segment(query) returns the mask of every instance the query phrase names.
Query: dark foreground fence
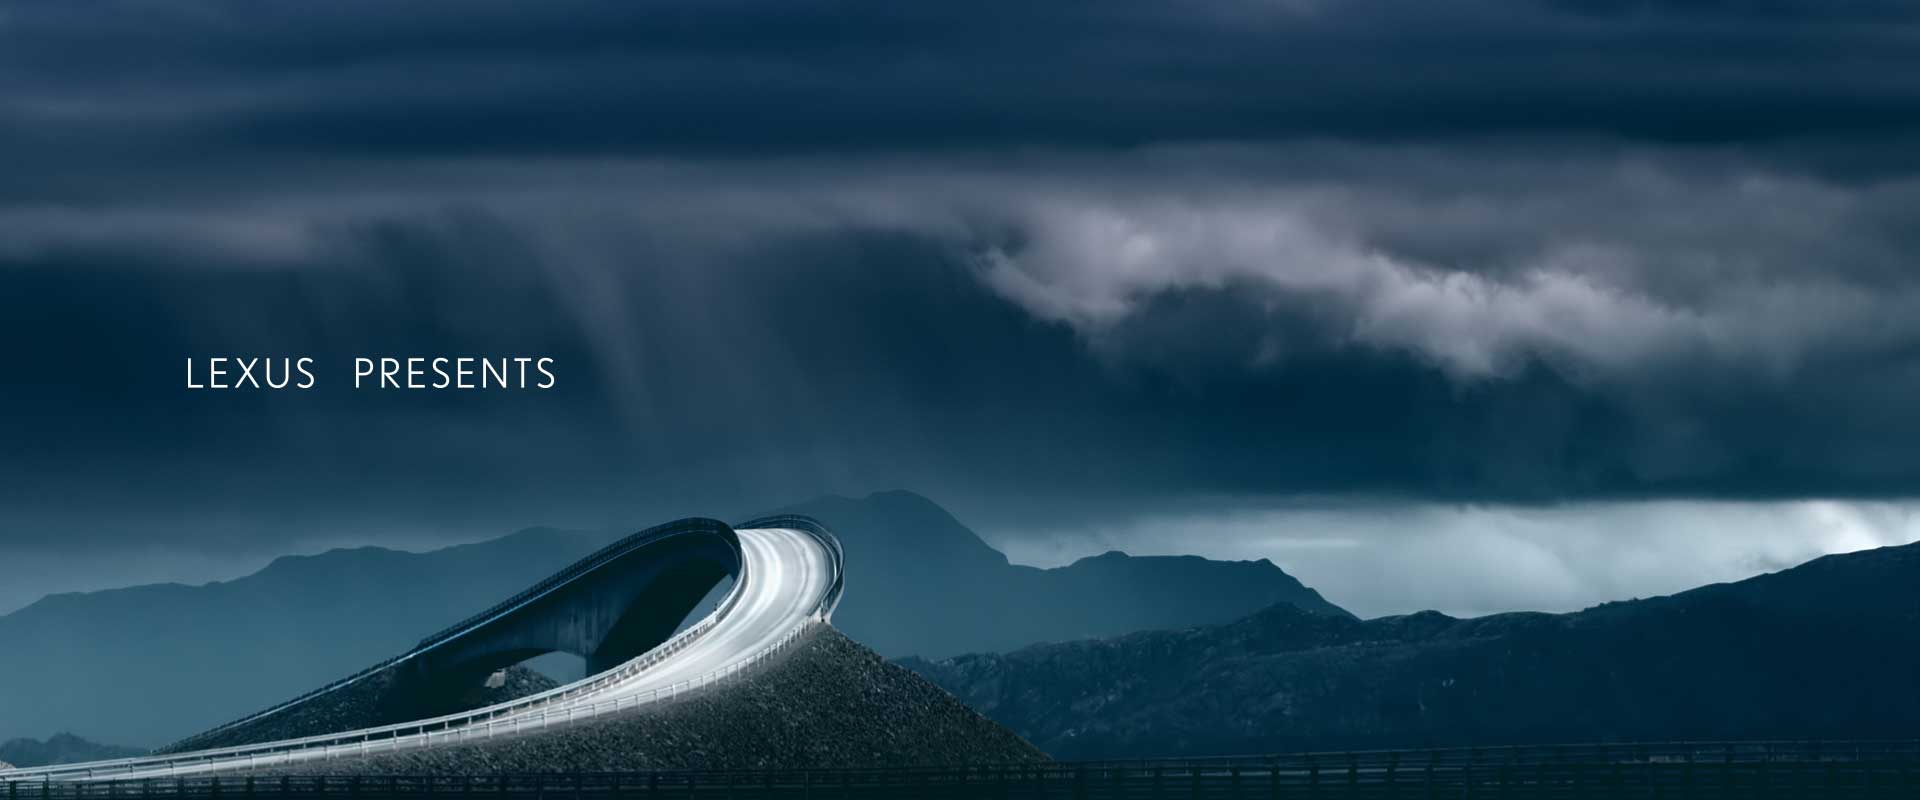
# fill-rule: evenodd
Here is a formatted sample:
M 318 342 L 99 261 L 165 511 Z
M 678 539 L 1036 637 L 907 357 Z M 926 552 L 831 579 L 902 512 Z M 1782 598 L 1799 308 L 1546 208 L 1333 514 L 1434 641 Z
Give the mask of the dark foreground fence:
M 1920 798 L 1920 741 L 1825 743 L 1749 742 L 1408 750 L 1163 760 L 905 769 L 682 771 L 455 776 L 188 776 L 90 782 L 16 782 L 5 786 L 5 800 L 252 800 L 357 800 L 361 798 L 565 800 L 628 798 L 1057 798 L 1067 800 L 1213 798 L 1235 800 L 1294 798 L 1719 798 Z

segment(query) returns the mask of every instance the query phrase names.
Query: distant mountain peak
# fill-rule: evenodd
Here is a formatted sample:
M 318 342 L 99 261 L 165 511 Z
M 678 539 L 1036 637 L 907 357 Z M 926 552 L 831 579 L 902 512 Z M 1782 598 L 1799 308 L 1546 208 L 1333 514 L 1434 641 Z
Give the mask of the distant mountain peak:
M 42 741 L 30 738 L 16 738 L 0 743 L 0 765 L 9 764 L 16 767 L 31 767 L 128 757 L 145 754 L 142 750 L 94 742 L 69 732 L 59 732 Z
M 864 499 L 868 502 L 896 502 L 916 504 L 939 510 L 943 513 L 946 511 L 924 495 L 902 488 L 882 490 L 869 493 Z
M 898 514 L 905 514 L 923 518 L 927 522 L 937 522 L 963 528 L 960 522 L 946 509 L 923 495 L 904 489 L 889 489 L 872 492 L 858 498 L 835 494 L 825 494 L 791 507 L 795 509 L 806 507 L 811 508 L 864 508 Z
M 825 495 L 780 510 L 819 518 L 841 535 L 844 544 L 861 558 L 878 558 L 898 568 L 910 568 L 911 561 L 931 559 L 1007 565 L 1006 557 L 981 539 L 944 508 L 924 496 L 902 489 L 877 491 L 857 499 L 839 495 Z
M 1216 562 L 1199 556 L 1135 556 L 1116 549 L 1049 570 L 1014 564 L 935 502 L 909 490 L 888 490 L 858 498 L 826 495 L 786 509 L 816 517 L 838 533 L 847 548 L 849 599 L 835 619 L 848 634 L 891 656 L 913 653 L 933 657 L 983 650 L 1008 650 L 1038 642 L 1080 639 L 1150 629 L 1227 622 L 1274 603 L 1290 603 L 1315 613 L 1351 616 L 1267 561 Z

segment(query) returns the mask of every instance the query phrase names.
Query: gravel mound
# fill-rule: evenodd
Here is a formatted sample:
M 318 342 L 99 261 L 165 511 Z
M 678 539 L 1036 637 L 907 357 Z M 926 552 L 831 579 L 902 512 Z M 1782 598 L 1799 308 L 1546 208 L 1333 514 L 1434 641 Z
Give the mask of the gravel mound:
M 477 687 L 422 704 L 412 693 L 395 691 L 397 676 L 394 667 L 274 714 L 229 729 L 185 739 L 155 752 L 170 753 L 266 742 L 364 728 L 447 714 L 512 700 L 556 687 L 557 681 L 520 665 L 507 668 L 504 684 L 496 688 Z
M 662 769 L 779 769 L 977 764 L 1045 761 L 1046 755 L 1004 727 L 980 715 L 937 686 L 822 625 L 796 647 L 714 692 L 568 728 L 467 745 L 339 760 L 322 765 L 302 765 L 287 772 L 309 775 L 442 775 L 582 771 L 636 771 Z

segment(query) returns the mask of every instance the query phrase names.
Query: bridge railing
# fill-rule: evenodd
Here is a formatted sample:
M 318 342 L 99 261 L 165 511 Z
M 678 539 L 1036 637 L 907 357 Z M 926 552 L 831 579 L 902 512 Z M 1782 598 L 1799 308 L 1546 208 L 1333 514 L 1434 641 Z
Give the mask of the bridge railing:
M 181 752 L 191 749 L 195 742 L 205 741 L 238 727 L 304 703 L 317 697 L 340 689 L 427 652 L 448 641 L 540 598 L 560 587 L 634 550 L 677 535 L 703 532 L 732 534 L 732 528 L 717 520 L 702 518 L 687 518 L 644 529 L 607 545 L 510 598 L 424 638 L 414 648 L 351 675 L 272 706 L 209 729 L 162 748 L 162 752 Z M 729 595 L 730 602 L 738 593 Z
M 120 774 L 163 772 L 172 776 L 213 769 L 251 769 L 315 758 L 331 759 L 344 754 L 359 754 L 398 748 L 398 743 L 413 737 L 423 737 L 422 746 L 447 741 L 432 734 L 485 725 L 488 738 L 499 732 L 544 729 L 560 716 L 548 708 L 634 677 L 684 649 L 721 621 L 717 611 L 650 651 L 618 667 L 584 681 L 525 698 L 472 711 L 386 726 L 251 745 L 243 745 L 171 755 L 139 757 L 69 766 L 0 771 L 0 781 L 37 780 L 95 780 Z M 676 697 L 695 686 L 702 685 L 702 677 L 595 707 L 598 714 Z M 539 714 L 531 723 L 526 717 Z M 564 718 L 575 719 L 571 711 Z
M 257 747 L 226 748 L 167 757 L 136 758 L 112 762 L 0 772 L 0 783 L 19 784 L 113 780 L 118 776 L 183 777 L 202 772 L 252 772 L 265 769 L 283 769 L 300 762 L 320 762 L 494 739 L 564 728 L 652 704 L 686 699 L 721 685 L 792 647 L 822 621 L 808 617 L 764 648 L 732 664 L 658 688 L 593 703 L 555 703 L 561 696 L 550 696 L 540 707 L 478 712 L 354 732 L 273 743 Z M 651 664 L 631 663 L 605 675 L 629 669 L 640 671 L 685 647 L 693 637 L 676 637 L 676 641 L 650 652 Z
M 1076 800 L 1206 798 L 1367 798 L 1466 797 L 1588 799 L 1670 797 L 1708 798 L 1913 797 L 1920 786 L 1920 749 L 1915 742 L 1688 742 L 1299 753 L 1261 756 L 1092 762 L 1007 763 L 927 767 L 656 771 L 611 773 L 484 774 L 463 776 L 209 776 L 83 784 L 11 784 L 0 791 L 0 800 L 158 799 L 462 797 L 577 798 L 801 797 L 812 798 L 1072 798 Z
M 1355 762 L 1365 764 L 1405 763 L 1414 757 L 1445 764 L 1552 761 L 1556 760 L 1693 762 L 1726 761 L 1898 759 L 1920 761 L 1920 739 L 1842 740 L 1683 740 L 1607 743 L 1477 746 L 1413 749 L 1391 749 L 1218 756 L 1084 762 L 1089 765 L 1127 765 L 1138 764 L 1211 766 L 1278 759 L 1292 763 Z
M 834 580 L 813 613 L 769 645 L 736 662 L 665 686 L 591 703 L 570 702 L 628 680 L 688 647 L 730 614 L 752 578 L 743 558 L 740 577 L 715 611 L 658 646 L 616 668 L 575 683 L 521 699 L 471 711 L 386 726 L 265 743 L 75 765 L 0 771 L 0 782 L 100 781 L 130 775 L 180 776 L 209 771 L 253 771 L 311 761 L 353 757 L 503 737 L 578 724 L 650 704 L 681 699 L 722 684 L 790 648 L 830 614 L 843 585 L 841 566 L 844 558 L 836 538 L 815 520 L 790 516 L 781 524 L 756 527 L 788 527 L 822 539 L 830 558 Z
M 402 738 L 505 718 L 595 693 L 649 669 L 692 644 L 732 612 L 752 579 L 743 559 L 741 573 L 720 605 L 711 613 L 659 645 L 616 668 L 561 687 L 492 706 L 416 721 L 277 741 L 73 765 L 0 771 L 0 781 L 96 779 L 116 774 L 165 770 L 169 774 L 205 769 L 215 763 L 246 759 L 252 764 L 269 762 L 290 753 Z M 604 556 L 616 550 L 624 552 L 648 536 L 647 543 L 725 523 L 699 519 L 699 525 L 682 526 L 694 520 L 683 520 L 644 531 L 584 559 L 605 562 Z M 302 696 L 307 699 L 418 654 L 419 649 L 348 680 Z M 521 604 L 540 594 L 530 591 L 516 596 Z M 591 570 L 565 570 L 569 580 Z M 543 581 L 543 594 L 563 582 Z

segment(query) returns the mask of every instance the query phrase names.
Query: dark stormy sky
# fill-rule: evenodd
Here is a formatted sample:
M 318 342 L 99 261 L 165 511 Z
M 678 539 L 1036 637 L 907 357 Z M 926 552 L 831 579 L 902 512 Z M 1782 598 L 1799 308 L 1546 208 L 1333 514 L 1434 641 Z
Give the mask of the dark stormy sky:
M 1908 2 L 1416 2 L 1289 0 L 1170 2 L 271 2 L 14 0 L 0 14 L 0 558 L 18 566 L 0 612 L 51 590 L 232 575 L 278 553 L 363 541 L 418 548 L 541 524 L 629 528 L 674 515 L 738 513 L 823 492 L 912 487 L 941 501 L 1018 559 L 1049 564 L 1106 548 L 1272 558 L 1361 612 L 1559 607 L 1744 575 L 1826 551 L 1920 538 L 1910 498 L 1920 491 L 1920 7 Z M 352 391 L 352 357 L 549 355 L 560 383 L 550 392 Z M 310 355 L 321 385 L 310 392 L 188 392 L 186 358 Z

